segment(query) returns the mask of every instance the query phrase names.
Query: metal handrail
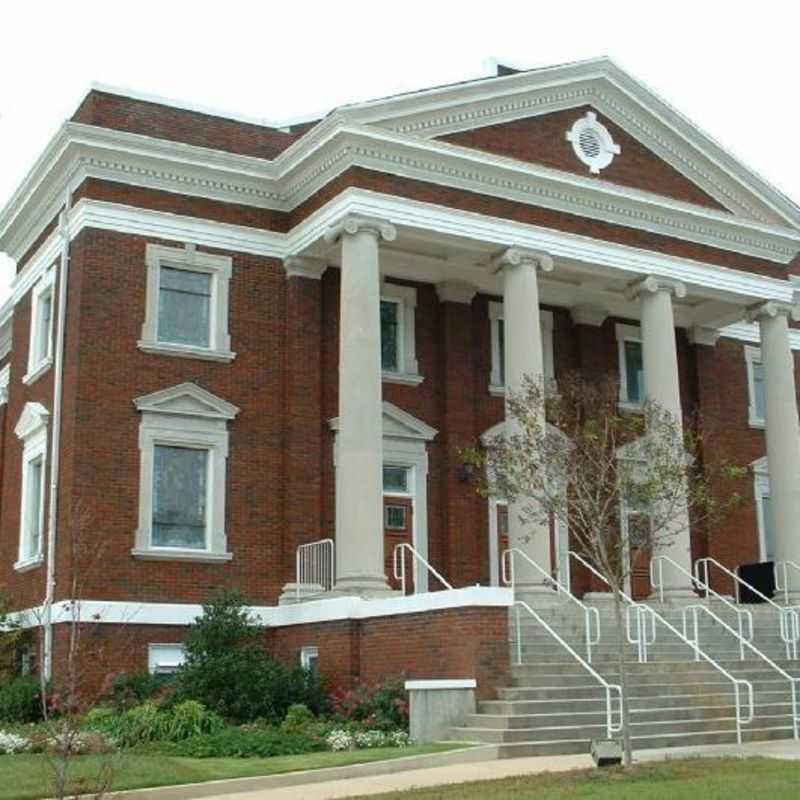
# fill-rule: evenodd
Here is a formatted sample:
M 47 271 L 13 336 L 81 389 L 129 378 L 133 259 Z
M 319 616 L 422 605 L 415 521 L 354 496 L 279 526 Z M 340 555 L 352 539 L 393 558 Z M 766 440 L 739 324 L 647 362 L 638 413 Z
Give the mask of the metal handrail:
M 779 617 L 779 629 L 780 635 L 786 646 L 787 659 L 796 660 L 798 653 L 798 639 L 800 639 L 800 618 L 796 609 L 780 606 L 760 591 L 744 580 L 738 575 L 711 557 L 699 558 L 695 563 L 695 573 L 699 581 L 701 564 L 704 572 L 705 578 L 704 583 L 709 584 L 709 565 L 713 565 L 731 578 L 734 582 L 735 592 L 737 603 L 740 602 L 740 587 L 744 587 L 752 593 L 777 610 Z
M 517 664 L 522 664 L 521 639 L 521 630 L 519 609 L 523 608 L 580 664 L 584 667 L 595 680 L 605 689 L 606 699 L 606 729 L 608 738 L 622 731 L 623 721 L 623 704 L 622 687 L 617 684 L 612 684 L 607 681 L 586 661 L 536 612 L 524 601 L 516 600 L 514 604 L 516 614 Z M 612 697 L 615 693 L 618 699 L 618 721 L 615 725 Z
M 501 562 L 502 581 L 515 590 L 515 576 L 514 557 L 517 556 L 521 558 L 537 571 L 550 584 L 560 593 L 564 595 L 583 610 L 586 639 L 587 661 L 591 663 L 593 646 L 599 644 L 601 634 L 600 623 L 600 617 L 598 609 L 590 607 L 569 592 L 565 587 L 525 553 L 517 548 L 509 548 L 503 552 Z M 592 636 L 592 620 L 594 620 L 594 630 L 596 635 Z
M 720 594 L 672 559 L 664 555 L 659 555 L 650 560 L 650 579 L 652 587 L 659 591 L 660 600 L 664 602 L 664 592 L 663 569 L 665 563 L 675 570 L 689 578 L 694 583 L 696 587 L 706 592 L 706 598 L 712 596 L 736 613 L 739 631 L 739 636 L 742 641 L 752 642 L 754 634 L 753 617 L 749 609 L 744 609 L 739 607 L 727 598 Z M 744 646 L 740 641 L 740 658 L 744 660 Z M 747 619 L 747 634 L 744 630 L 743 619 Z M 656 564 L 658 568 L 658 580 L 656 576 Z
M 402 553 L 407 550 L 417 562 L 424 566 L 430 574 L 434 576 L 446 589 L 451 590 L 453 589 L 452 585 L 441 576 L 435 568 L 431 566 L 427 560 L 409 543 L 400 543 L 395 546 L 393 553 L 393 569 L 394 579 L 401 581 L 401 590 L 404 596 L 406 592 L 406 560 Z M 415 580 L 414 589 L 414 593 L 418 593 L 418 582 Z
M 773 669 L 790 682 L 792 701 L 793 731 L 794 740 L 800 738 L 798 734 L 800 730 L 800 713 L 798 709 L 798 694 L 797 687 L 800 682 L 800 678 L 793 676 L 777 664 L 749 641 L 745 639 L 707 606 L 700 604 L 694 604 L 683 609 L 683 625 L 684 633 L 688 638 L 687 629 L 688 612 L 692 612 L 695 638 L 695 643 L 699 644 L 698 612 L 703 611 L 730 633 L 740 640 L 740 648 L 743 653 L 745 647 L 752 651 L 755 655 L 764 661 Z M 696 655 L 696 660 L 700 659 Z
M 788 568 L 791 568 L 800 574 L 800 565 L 793 561 L 789 560 L 774 562 L 775 592 L 783 592 L 786 605 L 788 606 L 790 601 L 789 595 L 788 574 Z M 783 578 L 783 584 L 782 586 L 778 577 L 782 574 Z
M 626 637 L 629 643 L 637 646 L 638 661 L 644 664 L 647 660 L 647 648 L 656 641 L 655 621 L 651 618 L 649 629 L 647 625 L 647 616 L 643 614 L 636 614 L 637 632 L 635 638 L 631 631 L 631 620 L 629 612 L 626 612 Z M 613 588 L 607 578 L 589 562 L 577 553 L 568 550 L 568 555 L 580 563 L 612 589 Z M 618 595 L 626 604 L 630 608 L 637 608 L 642 606 L 621 590 L 618 590 Z
M 296 580 L 295 585 L 296 599 L 300 599 L 304 596 L 319 594 L 332 590 L 335 574 L 335 545 L 333 539 L 328 538 L 300 545 L 296 551 Z

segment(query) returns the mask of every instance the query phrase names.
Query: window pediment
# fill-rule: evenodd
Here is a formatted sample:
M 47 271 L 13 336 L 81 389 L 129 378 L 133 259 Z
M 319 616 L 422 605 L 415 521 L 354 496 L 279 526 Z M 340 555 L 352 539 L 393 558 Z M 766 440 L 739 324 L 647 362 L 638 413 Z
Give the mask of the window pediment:
M 437 430 L 391 403 L 384 401 L 382 418 L 383 424 L 383 438 L 407 439 L 426 441 L 430 441 L 438 434 Z M 339 431 L 339 416 L 328 421 L 330 428 L 334 431 Z
M 226 420 L 232 420 L 239 414 L 239 408 L 195 384 L 186 382 L 171 388 L 144 395 L 134 400 L 134 404 L 138 411 L 163 414 Z
M 19 439 L 26 439 L 47 426 L 49 417 L 49 411 L 41 404 L 37 402 L 27 402 L 15 427 L 15 433 Z

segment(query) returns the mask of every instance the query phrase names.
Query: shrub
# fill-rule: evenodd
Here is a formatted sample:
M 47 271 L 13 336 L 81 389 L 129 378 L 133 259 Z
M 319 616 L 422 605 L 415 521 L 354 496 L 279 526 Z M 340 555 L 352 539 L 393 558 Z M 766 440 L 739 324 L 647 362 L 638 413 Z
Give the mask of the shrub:
M 162 740 L 168 728 L 168 715 L 160 710 L 154 703 L 149 701 L 132 708 L 112 718 L 105 730 L 120 747 L 130 747 L 141 743 Z
M 27 752 L 31 749 L 31 741 L 25 737 L 8 732 L 0 730 L 0 754 L 11 754 Z
M 373 687 L 359 686 L 352 690 L 332 692 L 331 703 L 334 720 L 344 723 L 357 722 L 367 729 L 390 731 L 399 729 L 407 730 L 409 721 L 407 694 L 401 680 L 394 680 Z
M 145 671 L 134 673 L 124 673 L 115 678 L 110 694 L 110 701 L 116 709 L 124 710 L 155 698 L 169 689 L 174 680 L 174 675 L 155 675 Z
M 175 742 L 206 734 L 220 733 L 226 726 L 225 721 L 217 714 L 195 700 L 188 700 L 176 705 L 169 713 L 169 717 L 164 734 L 164 740 Z
M 39 721 L 42 717 L 41 696 L 41 688 L 38 680 L 34 677 L 27 676 L 16 678 L 0 687 L 0 722 L 26 723 Z
M 176 701 L 197 700 L 229 721 L 239 723 L 262 719 L 276 722 L 282 720 L 291 704 L 301 703 L 317 714 L 327 709 L 327 698 L 324 684 L 318 675 L 297 665 L 287 666 L 270 658 L 263 648 L 264 628 L 248 614 L 239 595 L 227 592 L 219 595 L 204 607 L 203 615 L 195 621 L 186 643 L 186 660 L 178 672 L 175 697 Z
M 208 758 L 212 757 L 231 758 L 259 757 L 264 758 L 277 756 L 296 755 L 327 750 L 326 744 L 323 739 L 295 733 L 289 733 L 273 727 L 243 726 L 241 727 L 229 727 L 219 732 L 197 736 L 169 746 L 165 751 L 171 755 L 195 758 Z

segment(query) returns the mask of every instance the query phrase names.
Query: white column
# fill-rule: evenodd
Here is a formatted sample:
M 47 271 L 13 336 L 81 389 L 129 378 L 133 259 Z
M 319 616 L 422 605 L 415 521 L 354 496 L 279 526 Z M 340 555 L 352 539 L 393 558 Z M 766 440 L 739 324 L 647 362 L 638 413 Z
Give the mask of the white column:
M 521 390 L 526 377 L 543 382 L 544 375 L 539 306 L 538 271 L 549 272 L 553 270 L 553 259 L 547 255 L 515 248 L 510 248 L 496 260 L 494 266 L 502 275 L 503 280 L 505 368 L 505 387 L 506 397 Z M 523 508 L 531 502 L 529 498 L 520 498 L 510 504 L 508 517 L 510 546 L 521 550 L 549 574 L 551 573 L 551 554 L 549 526 L 532 522 L 523 523 L 520 518 Z M 555 594 L 546 585 L 542 576 L 520 559 L 516 566 L 516 583 L 521 592 L 541 594 L 551 598 Z M 506 431 L 510 436 L 514 433 L 514 421 L 506 411 Z M 544 409 L 542 409 L 542 424 L 544 424 Z
M 326 234 L 327 241 L 341 240 L 339 391 L 339 426 L 336 448 L 336 592 L 366 596 L 388 592 L 389 588 L 385 574 L 382 484 L 382 397 L 381 372 L 379 241 L 392 241 L 396 235 L 394 227 L 385 222 L 349 217 Z
M 790 346 L 788 321 L 793 312 L 793 306 L 768 302 L 751 311 L 750 318 L 758 321 L 760 329 L 761 356 L 764 372 L 765 416 L 771 524 L 775 539 L 775 561 L 791 560 L 800 565 L 800 428 L 797 405 L 793 355 Z M 787 573 L 792 593 L 796 598 L 800 593 L 800 581 L 795 571 Z
M 686 296 L 685 286 L 679 282 L 649 277 L 630 288 L 629 296 L 639 296 L 641 311 L 641 331 L 645 396 L 671 415 L 678 426 L 682 430 L 682 413 L 672 296 L 681 298 Z M 691 543 L 688 509 L 684 509 L 676 514 L 673 523 L 675 534 L 658 544 L 654 554 L 667 556 L 688 572 L 692 572 Z M 666 594 L 684 596 L 692 593 L 691 579 L 673 570 L 665 569 L 663 575 Z

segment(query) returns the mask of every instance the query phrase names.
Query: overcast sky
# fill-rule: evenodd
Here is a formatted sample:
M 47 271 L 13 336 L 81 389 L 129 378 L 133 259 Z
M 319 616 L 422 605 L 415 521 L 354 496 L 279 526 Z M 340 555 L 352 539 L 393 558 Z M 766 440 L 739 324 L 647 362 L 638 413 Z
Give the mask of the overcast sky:
M 800 122 L 797 61 L 800 3 L 773 0 L 737 5 L 709 0 L 654 2 L 496 2 L 475 4 L 445 1 L 276 3 L 196 0 L 123 3 L 85 1 L 73 3 L 31 1 L 4 4 L 0 26 L 0 208 L 6 202 L 62 121 L 70 115 L 93 80 L 255 117 L 276 120 L 327 111 L 336 105 L 485 75 L 491 56 L 519 67 L 538 67 L 608 54 L 796 201 L 800 203 L 800 166 L 796 146 Z M 13 264 L 0 254 L 0 302 L 6 295 Z

